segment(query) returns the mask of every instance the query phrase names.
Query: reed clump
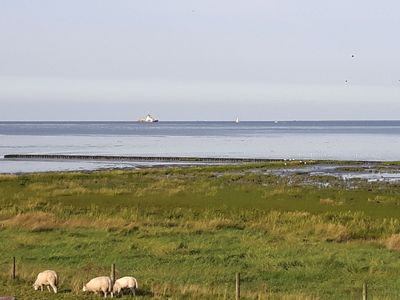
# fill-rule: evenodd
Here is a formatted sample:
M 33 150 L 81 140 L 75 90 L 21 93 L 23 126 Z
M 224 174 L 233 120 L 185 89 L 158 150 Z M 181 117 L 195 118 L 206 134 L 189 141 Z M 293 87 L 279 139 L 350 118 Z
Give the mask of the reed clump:
M 392 234 L 391 236 L 387 238 L 384 242 L 384 244 L 387 248 L 391 250 L 395 250 L 400 251 L 400 234 Z

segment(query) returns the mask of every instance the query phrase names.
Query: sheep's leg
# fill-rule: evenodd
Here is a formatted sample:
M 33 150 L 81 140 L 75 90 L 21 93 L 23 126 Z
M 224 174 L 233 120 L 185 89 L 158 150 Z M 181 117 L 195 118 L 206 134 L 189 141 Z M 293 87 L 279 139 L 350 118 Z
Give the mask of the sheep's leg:
M 54 284 L 50 284 L 55 294 L 56 292 L 57 294 L 57 288 Z M 50 292 L 50 287 L 49 290 Z
M 43 285 L 40 286 L 42 293 L 43 291 Z
M 46 286 L 49 292 L 51 292 L 50 287 L 48 284 L 47 286 Z
M 130 289 L 130 290 L 132 294 L 132 296 L 135 296 L 135 288 L 133 287 L 131 288 Z
M 107 291 L 103 291 L 104 293 L 104 298 L 107 298 Z

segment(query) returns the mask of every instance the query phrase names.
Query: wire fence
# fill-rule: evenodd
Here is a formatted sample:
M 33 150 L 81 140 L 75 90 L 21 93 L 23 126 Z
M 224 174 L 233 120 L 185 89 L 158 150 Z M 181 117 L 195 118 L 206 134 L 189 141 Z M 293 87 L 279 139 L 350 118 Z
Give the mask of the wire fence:
M 276 299 L 277 292 L 265 285 L 261 286 L 255 290 L 253 286 L 247 289 L 247 282 L 241 273 L 232 274 L 232 282 L 222 287 L 213 287 L 204 285 L 188 284 L 178 286 L 170 283 L 158 283 L 154 281 L 144 281 L 139 283 L 139 288 L 136 295 L 152 297 L 170 297 L 174 295 L 194 295 L 206 299 L 210 298 L 219 299 Z M 2 278 L 3 284 L 9 285 L 22 284 L 31 287 L 36 278 L 38 271 L 49 269 L 48 263 L 35 261 L 35 266 L 31 264 L 32 259 L 28 257 L 9 257 L 0 261 L 0 273 Z M 128 268 L 119 268 L 114 262 L 107 266 L 98 266 L 89 264 L 79 268 L 71 275 L 64 277 L 61 273 L 59 284 L 63 292 L 77 294 L 81 292 L 84 283 L 97 275 L 110 276 L 113 283 L 119 277 L 130 274 Z M 400 292 L 398 288 L 394 289 L 382 289 L 381 285 L 377 286 L 372 280 L 353 288 L 348 294 L 348 299 L 380 299 L 384 300 L 395 299 L 400 299 Z M 321 299 L 317 296 L 311 297 L 300 292 L 294 292 L 293 298 L 289 297 L 288 299 Z M 0 300 L 9 300 L 6 298 L 2 299 L 0 295 Z

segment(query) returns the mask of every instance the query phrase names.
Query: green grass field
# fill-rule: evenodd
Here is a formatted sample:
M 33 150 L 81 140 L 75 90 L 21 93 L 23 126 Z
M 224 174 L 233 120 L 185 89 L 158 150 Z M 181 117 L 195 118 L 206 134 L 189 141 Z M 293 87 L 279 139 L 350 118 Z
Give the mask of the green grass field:
M 83 283 L 96 276 L 110 275 L 110 264 L 116 263 L 117 276 L 132 275 L 139 279 L 138 299 L 234 299 L 235 272 L 242 273 L 242 299 L 361 299 L 363 282 L 367 282 L 371 299 L 400 299 L 400 185 L 393 183 L 370 183 L 356 179 L 350 183 L 328 176 L 314 177 L 297 174 L 285 177 L 272 176 L 263 171 L 283 167 L 283 163 L 276 163 L 250 165 L 147 169 L 126 171 L 102 171 L 86 173 L 58 173 L 22 175 L 0 175 L 0 295 L 15 295 L 20 299 L 98 299 L 99 296 L 85 295 L 80 291 Z M 32 285 L 37 273 L 46 269 L 55 269 L 61 276 L 60 293 L 56 295 L 45 292 L 34 292 Z M 17 281 L 10 280 L 12 256 L 17 258 Z

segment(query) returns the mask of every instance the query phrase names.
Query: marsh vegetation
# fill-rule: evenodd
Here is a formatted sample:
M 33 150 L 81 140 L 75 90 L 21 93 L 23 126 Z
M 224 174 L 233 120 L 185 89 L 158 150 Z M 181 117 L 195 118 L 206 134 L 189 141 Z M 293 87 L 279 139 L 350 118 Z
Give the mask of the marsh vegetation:
M 0 294 L 12 294 L 22 299 L 97 299 L 81 293 L 82 283 L 95 276 L 109 275 L 111 262 L 117 265 L 117 275 L 134 275 L 139 281 L 138 298 L 175 299 L 233 299 L 235 271 L 242 274 L 242 295 L 244 299 L 354 299 L 360 296 L 363 282 L 368 282 L 372 299 L 395 299 L 400 293 L 398 273 L 400 269 L 400 187 L 398 183 L 355 181 L 345 182 L 339 178 L 326 176 L 311 179 L 308 174 L 292 174 L 288 176 L 278 176 L 265 172 L 273 168 L 302 167 L 295 162 L 285 165 L 276 163 L 233 166 L 212 166 L 76 173 L 56 173 L 0 176 Z M 48 268 L 57 270 L 61 276 L 60 293 L 56 295 L 34 292 L 31 286 L 37 273 Z M 17 280 L 13 281 L 9 277 L 12 255 L 17 257 Z

